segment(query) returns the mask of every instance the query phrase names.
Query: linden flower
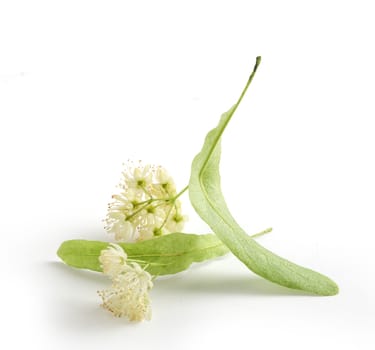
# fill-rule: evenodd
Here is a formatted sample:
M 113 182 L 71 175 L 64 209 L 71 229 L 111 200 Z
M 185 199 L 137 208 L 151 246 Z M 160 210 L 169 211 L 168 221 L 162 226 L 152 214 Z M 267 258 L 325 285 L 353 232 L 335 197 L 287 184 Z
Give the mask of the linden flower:
M 106 228 L 109 233 L 114 233 L 114 237 L 116 241 L 132 242 L 136 242 L 139 237 L 139 230 L 137 229 L 137 225 L 131 222 L 126 220 L 126 214 L 119 212 L 112 212 L 107 219 L 107 224 Z
M 129 162 L 122 174 L 122 179 L 119 187 L 121 192 L 112 196 L 113 202 L 109 204 L 107 215 L 105 222 L 105 228 L 107 232 L 114 235 L 116 241 L 133 242 L 150 239 L 163 234 L 182 231 L 187 216 L 182 215 L 180 202 L 178 198 L 184 191 L 177 194 L 175 185 L 173 179 L 163 167 L 150 165 L 143 165 L 139 162 L 135 167 L 134 163 Z
M 166 226 L 166 227 L 169 231 L 170 232 L 181 232 L 183 228 L 186 221 L 187 221 L 187 217 L 188 216 L 184 215 L 175 214 L 168 222 Z
M 123 173 L 124 179 L 126 183 L 126 187 L 136 189 L 142 191 L 146 189 L 151 185 L 153 178 L 153 174 L 151 165 L 143 166 L 140 161 L 137 167 L 132 166 L 128 166 Z
M 123 249 L 119 245 L 111 243 L 106 249 L 102 250 L 99 259 L 102 269 L 104 274 L 108 275 L 110 277 L 114 277 L 120 274 L 123 270 L 127 259 L 127 255 Z
M 127 271 L 117 276 L 113 281 L 112 286 L 108 289 L 98 292 L 103 301 L 102 306 L 111 312 L 117 317 L 126 317 L 131 321 L 136 321 L 138 322 L 151 319 L 151 304 L 148 292 L 152 287 L 151 275 L 146 272 L 137 264 L 133 262 L 132 266 L 127 265 Z
M 127 263 L 127 256 L 125 252 L 119 245 L 112 244 L 107 248 L 102 250 L 99 259 L 103 268 L 103 272 L 112 279 L 112 284 L 110 288 L 98 292 L 103 301 L 102 306 L 118 317 L 126 317 L 131 321 L 151 320 L 151 304 L 148 292 L 153 287 L 152 276 L 139 265 L 135 262 Z

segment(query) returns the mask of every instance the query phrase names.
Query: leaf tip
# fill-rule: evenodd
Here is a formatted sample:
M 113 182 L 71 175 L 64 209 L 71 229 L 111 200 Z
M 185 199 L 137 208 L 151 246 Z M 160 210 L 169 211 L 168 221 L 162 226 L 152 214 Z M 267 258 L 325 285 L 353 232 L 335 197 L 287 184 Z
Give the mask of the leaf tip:
M 57 256 L 64 262 L 66 263 L 67 256 L 68 256 L 71 250 L 71 243 L 75 241 L 73 240 L 68 240 L 61 243 L 57 251 L 56 252 Z
M 324 283 L 324 287 L 321 285 L 324 288 L 321 288 L 318 292 L 314 293 L 323 296 L 333 296 L 338 294 L 339 292 L 339 288 L 338 286 L 333 280 L 326 276 L 324 276 L 324 281 L 320 281 Z
M 326 295 L 328 296 L 333 296 L 339 294 L 339 287 L 335 282 L 331 280 L 331 288 L 329 294 Z
M 56 252 L 57 256 L 62 260 L 63 260 L 64 251 L 64 247 L 65 243 L 66 242 L 61 243 L 57 251 Z

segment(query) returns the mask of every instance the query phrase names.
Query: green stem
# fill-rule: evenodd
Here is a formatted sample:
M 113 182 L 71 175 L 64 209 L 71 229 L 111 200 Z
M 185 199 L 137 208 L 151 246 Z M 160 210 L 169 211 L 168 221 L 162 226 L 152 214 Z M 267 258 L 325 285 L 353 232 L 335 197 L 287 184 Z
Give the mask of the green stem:
M 136 206 L 142 205 L 146 203 L 148 204 L 152 203 L 156 201 L 165 201 L 169 199 L 159 198 L 151 198 L 149 199 L 148 199 L 144 201 L 136 203 Z
M 174 205 L 174 201 L 176 200 L 174 200 L 168 211 L 168 212 L 163 222 L 159 228 L 157 229 L 160 230 L 163 228 L 167 221 L 170 215 Z
M 142 260 L 128 258 L 127 261 L 129 262 L 133 262 L 137 263 L 141 265 L 144 265 L 144 267 L 149 265 L 156 266 L 162 266 L 166 264 L 157 263 L 153 262 L 146 262 Z
M 200 178 L 204 171 L 208 162 L 218 143 L 225 129 L 239 105 L 243 98 L 252 81 L 259 66 L 261 62 L 261 57 L 260 56 L 256 57 L 256 62 L 252 72 L 238 100 L 234 106 L 226 113 L 229 114 L 228 118 L 224 121 L 222 127 L 221 125 L 217 132 L 210 148 L 199 173 Z
M 252 238 L 256 238 L 268 233 L 270 233 L 272 230 L 272 228 L 268 228 L 256 234 L 249 236 Z
M 152 195 L 151 195 L 144 185 L 141 186 L 141 187 L 144 192 L 151 198 L 149 199 L 153 199 Z
M 189 186 L 188 185 L 174 197 L 171 199 L 174 201 L 179 197 L 185 192 L 187 191 Z
M 126 217 L 126 221 L 132 218 L 144 209 L 151 203 L 152 199 L 148 200 L 150 201 L 146 201 L 146 203 L 140 207 L 140 208 L 130 215 Z
M 133 213 L 125 218 L 128 220 L 132 218 L 144 209 L 151 203 L 157 201 L 161 201 L 170 202 L 172 206 L 173 209 L 173 205 L 177 199 L 178 198 L 185 192 L 187 191 L 188 187 L 187 185 L 186 187 L 175 196 L 174 197 L 165 199 L 151 198 L 145 201 L 139 203 L 136 205 L 141 205 L 141 207 Z M 167 220 L 172 209 L 168 212 L 168 215 L 159 229 L 161 229 L 165 224 Z M 163 203 L 158 204 L 160 205 L 155 206 L 155 208 L 158 206 L 162 205 Z M 150 194 L 149 194 L 145 191 L 147 194 L 151 196 Z
M 181 191 L 174 197 L 169 200 L 171 202 L 171 206 L 166 216 L 166 217 L 161 225 L 158 229 L 161 230 L 164 226 L 168 220 L 174 206 L 175 207 L 176 207 L 175 204 L 176 200 L 185 192 L 187 191 L 188 187 L 189 186 L 185 186 L 185 188 Z M 177 208 L 176 209 L 176 214 L 177 212 Z

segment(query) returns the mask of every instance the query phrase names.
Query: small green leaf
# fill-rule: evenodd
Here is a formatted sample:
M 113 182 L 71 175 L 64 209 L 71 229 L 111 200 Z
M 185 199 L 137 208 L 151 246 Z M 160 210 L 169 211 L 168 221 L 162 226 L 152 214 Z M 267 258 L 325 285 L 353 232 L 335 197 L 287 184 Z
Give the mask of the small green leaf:
M 153 275 L 160 275 L 173 274 L 185 270 L 194 262 L 200 262 L 226 254 L 229 250 L 215 235 L 211 234 L 198 235 L 194 234 L 173 233 L 150 240 L 134 243 L 118 243 L 126 252 L 129 259 L 140 261 L 142 265 L 146 266 L 147 271 Z M 98 259 L 100 252 L 108 246 L 109 242 L 81 240 L 70 240 L 62 243 L 56 254 L 69 266 L 96 271 L 101 271 L 100 263 Z
M 325 276 L 309 269 L 297 265 L 274 254 L 260 245 L 245 233 L 232 216 L 227 206 L 221 191 L 219 167 L 220 157 L 220 140 L 225 129 L 242 99 L 253 78 L 262 58 L 258 57 L 253 71 L 237 103 L 227 112 L 223 114 L 217 127 L 208 133 L 201 151 L 193 160 L 189 188 L 189 194 L 191 202 L 196 211 L 228 248 L 251 270 L 255 273 L 273 282 L 289 288 L 303 290 L 320 295 L 334 295 L 338 293 L 338 287 L 332 280 Z

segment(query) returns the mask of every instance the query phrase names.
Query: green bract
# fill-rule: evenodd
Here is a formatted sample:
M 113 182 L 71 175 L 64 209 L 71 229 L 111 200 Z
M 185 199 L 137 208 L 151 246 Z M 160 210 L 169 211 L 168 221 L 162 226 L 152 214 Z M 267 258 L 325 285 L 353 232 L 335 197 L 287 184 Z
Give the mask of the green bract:
M 125 251 L 129 259 L 135 260 L 145 267 L 147 271 L 153 275 L 164 275 L 177 273 L 186 269 L 194 262 L 199 262 L 226 254 L 228 249 L 215 235 L 209 234 L 199 235 L 193 234 L 173 233 L 150 240 L 134 243 L 118 243 Z M 62 243 L 57 253 L 60 258 L 69 266 L 96 271 L 101 271 L 100 264 L 98 258 L 102 250 L 108 248 L 109 242 L 82 240 L 70 240 Z
M 257 57 L 254 69 L 237 103 L 227 112 L 222 115 L 218 126 L 208 133 L 201 151 L 193 160 L 189 185 L 189 194 L 192 205 L 200 216 L 227 247 L 253 272 L 273 282 L 289 288 L 303 290 L 320 295 L 334 295 L 338 293 L 338 286 L 329 278 L 312 270 L 299 266 L 274 254 L 260 245 L 247 235 L 234 219 L 228 209 L 221 191 L 219 167 L 220 157 L 220 143 L 221 137 L 250 84 L 260 63 L 261 58 Z

